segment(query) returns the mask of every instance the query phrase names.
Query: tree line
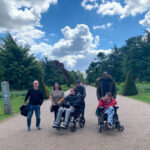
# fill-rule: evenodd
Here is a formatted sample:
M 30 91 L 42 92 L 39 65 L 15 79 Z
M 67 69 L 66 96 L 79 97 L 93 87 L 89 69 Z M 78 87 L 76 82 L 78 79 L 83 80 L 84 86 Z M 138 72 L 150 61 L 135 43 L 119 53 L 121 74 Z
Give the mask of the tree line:
M 115 45 L 112 49 L 112 53 L 111 53 L 107 55 L 101 52 L 96 56 L 96 57 L 91 63 L 86 71 L 87 75 L 87 81 L 90 83 L 95 83 L 97 78 L 101 76 L 104 71 L 107 71 L 113 78 L 116 82 L 124 82 L 127 72 L 132 72 L 133 77 L 135 81 L 140 82 L 150 82 L 150 32 L 146 31 L 145 38 L 145 39 L 141 36 L 133 37 L 126 40 L 126 44 L 123 46 L 119 48 Z
M 21 90 L 26 89 L 32 86 L 33 80 L 38 80 L 45 83 L 48 86 L 53 86 L 55 82 L 57 82 L 61 84 L 67 84 L 69 87 L 71 84 L 75 84 L 76 80 L 77 79 L 84 80 L 83 74 L 79 71 L 69 71 L 65 68 L 63 63 L 61 63 L 57 60 L 51 60 L 47 57 L 43 58 L 42 60 L 38 60 L 34 55 L 30 54 L 30 47 L 28 46 L 23 46 L 16 43 L 18 42 L 12 38 L 11 34 L 6 34 L 8 35 L 4 38 L 0 38 L 0 82 L 3 81 L 8 81 L 10 84 L 10 88 L 12 89 Z

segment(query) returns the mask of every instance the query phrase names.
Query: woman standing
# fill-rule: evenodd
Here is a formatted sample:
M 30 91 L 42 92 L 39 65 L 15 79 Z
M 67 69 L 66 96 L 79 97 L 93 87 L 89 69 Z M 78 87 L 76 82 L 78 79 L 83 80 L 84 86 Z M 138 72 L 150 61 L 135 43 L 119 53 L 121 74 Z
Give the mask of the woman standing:
M 54 117 L 56 121 L 57 113 L 59 108 L 59 104 L 61 100 L 62 102 L 64 98 L 64 93 L 61 89 L 60 85 L 57 83 L 56 84 L 55 82 L 54 87 L 51 93 L 50 94 L 50 99 L 52 104 L 51 108 L 51 112 L 54 112 Z

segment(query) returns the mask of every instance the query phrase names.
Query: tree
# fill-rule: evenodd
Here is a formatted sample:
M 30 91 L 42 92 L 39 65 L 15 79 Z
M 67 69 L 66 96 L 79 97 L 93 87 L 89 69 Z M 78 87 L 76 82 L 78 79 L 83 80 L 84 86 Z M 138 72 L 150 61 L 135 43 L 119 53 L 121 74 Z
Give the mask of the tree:
M 9 33 L 6 37 L 2 39 L 0 47 L 0 64 L 1 68 L 0 73 L 0 77 L 1 81 L 4 80 L 8 81 L 10 83 L 10 87 L 14 89 L 26 89 L 32 86 L 33 80 L 37 79 L 38 80 L 40 75 L 42 74 L 42 70 L 41 63 L 37 61 L 35 57 L 31 55 L 29 55 L 29 47 L 26 46 L 26 47 L 19 46 L 15 41 Z
M 126 76 L 125 85 L 124 86 L 123 95 L 127 96 L 134 95 L 138 94 L 138 93 L 134 80 L 131 72 L 129 71 Z

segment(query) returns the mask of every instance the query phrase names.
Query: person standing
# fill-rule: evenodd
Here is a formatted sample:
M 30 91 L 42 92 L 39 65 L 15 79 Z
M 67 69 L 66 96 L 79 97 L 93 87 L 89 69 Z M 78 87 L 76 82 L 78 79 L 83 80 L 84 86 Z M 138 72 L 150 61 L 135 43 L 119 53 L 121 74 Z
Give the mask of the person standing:
M 116 87 L 115 83 L 111 77 L 106 71 L 105 73 L 104 71 L 103 76 L 104 77 L 98 78 L 97 89 L 97 99 L 99 100 L 103 97 L 104 97 L 107 92 L 110 92 L 111 93 L 113 98 L 116 98 Z
M 78 80 L 76 82 L 76 88 L 75 89 L 77 90 L 77 94 L 79 94 L 80 95 L 82 100 L 81 105 L 81 106 L 83 109 L 83 115 L 84 117 L 85 107 L 85 101 L 86 93 L 85 86 L 84 88 L 81 84 L 81 82 L 82 81 Z
M 55 122 L 57 115 L 59 107 L 59 102 L 62 101 L 63 101 L 64 97 L 64 93 L 61 89 L 60 85 L 57 83 L 56 84 L 55 82 L 54 87 L 51 93 L 50 94 L 50 99 L 52 104 L 51 108 L 51 112 L 54 112 L 54 122 Z
M 38 130 L 42 129 L 40 127 L 40 106 L 42 105 L 43 101 L 43 95 L 41 91 L 39 89 L 39 83 L 36 79 L 33 83 L 33 88 L 29 89 L 27 93 L 25 98 L 24 105 L 28 104 L 26 103 L 29 97 L 29 110 L 27 118 L 27 127 L 29 132 L 31 130 L 30 125 L 31 127 L 31 121 L 33 113 L 35 110 L 36 120 L 36 129 Z

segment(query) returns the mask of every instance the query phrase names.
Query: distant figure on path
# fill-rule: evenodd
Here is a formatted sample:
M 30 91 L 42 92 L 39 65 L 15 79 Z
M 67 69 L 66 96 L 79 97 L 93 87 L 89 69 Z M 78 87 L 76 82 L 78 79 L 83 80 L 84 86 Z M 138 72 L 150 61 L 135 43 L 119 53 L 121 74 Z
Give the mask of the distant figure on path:
M 33 88 L 29 89 L 27 93 L 25 98 L 24 105 L 26 105 L 27 100 L 29 97 L 29 110 L 27 118 L 27 123 L 28 131 L 32 130 L 30 129 L 31 123 L 31 119 L 34 111 L 35 111 L 36 119 L 36 129 L 38 130 L 42 129 L 40 127 L 40 107 L 43 101 L 43 95 L 41 91 L 40 91 L 38 87 L 39 87 L 39 83 L 36 79 L 33 83 Z
M 51 93 L 50 94 L 50 99 L 52 104 L 51 108 L 51 112 L 54 112 L 54 122 L 55 122 L 57 115 L 59 107 L 59 103 L 62 99 L 63 102 L 64 97 L 64 93 L 61 89 L 60 85 L 57 83 L 56 84 L 55 82 L 54 87 Z
M 103 76 L 104 77 L 98 78 L 97 89 L 97 99 L 100 100 L 100 98 L 104 97 L 107 92 L 110 92 L 112 95 L 112 97 L 116 98 L 116 87 L 115 83 L 110 75 L 106 72 L 105 73 L 104 71 Z
M 77 95 L 79 93 L 81 97 L 82 101 L 81 107 L 82 105 L 83 108 L 83 115 L 84 117 L 85 105 L 85 101 L 86 93 L 85 86 L 84 88 L 81 84 L 81 81 L 79 79 L 76 81 L 76 85 Z

